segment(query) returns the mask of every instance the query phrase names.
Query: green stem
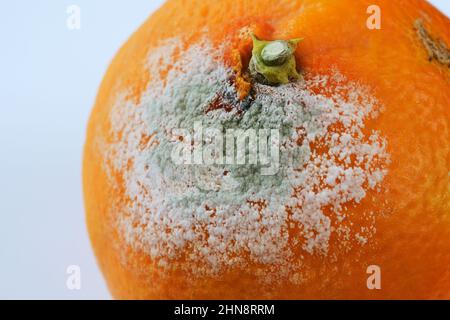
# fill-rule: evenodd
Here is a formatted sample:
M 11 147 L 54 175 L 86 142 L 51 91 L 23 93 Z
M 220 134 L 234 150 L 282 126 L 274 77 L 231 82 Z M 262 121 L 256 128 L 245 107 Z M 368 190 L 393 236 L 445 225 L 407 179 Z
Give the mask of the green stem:
M 301 39 L 267 41 L 259 40 L 256 36 L 252 35 L 253 41 L 253 49 L 249 69 L 251 76 L 258 82 L 269 85 L 274 85 L 287 84 L 292 79 L 297 80 L 301 77 L 296 69 L 295 51 L 297 46 Z

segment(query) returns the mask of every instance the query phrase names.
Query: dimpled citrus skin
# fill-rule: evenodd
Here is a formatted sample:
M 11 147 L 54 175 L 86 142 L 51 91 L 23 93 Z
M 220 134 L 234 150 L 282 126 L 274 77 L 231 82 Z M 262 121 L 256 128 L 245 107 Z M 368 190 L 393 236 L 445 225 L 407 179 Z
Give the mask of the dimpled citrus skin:
M 113 297 L 120 299 L 218 299 L 277 298 L 286 299 L 341 298 L 374 299 L 450 298 L 450 72 L 448 67 L 436 61 L 429 61 L 427 52 L 414 29 L 414 20 L 421 18 L 430 34 L 450 45 L 450 20 L 423 0 L 379 0 L 375 3 L 381 8 L 381 30 L 370 30 L 366 27 L 367 11 L 373 0 L 220 0 L 171 0 L 155 12 L 121 49 L 113 61 L 103 80 L 88 126 L 83 165 L 83 180 L 88 230 L 97 259 Z M 179 37 L 194 45 L 202 35 L 201 30 L 207 27 L 206 35 L 216 45 L 223 44 L 226 38 L 232 37 L 228 47 L 239 50 L 245 62 L 251 51 L 251 41 L 239 40 L 235 35 L 247 25 L 260 39 L 304 39 L 295 52 L 298 68 L 311 73 L 331 74 L 331 67 L 336 68 L 349 80 L 366 84 L 384 107 L 379 117 L 366 123 L 366 130 L 377 129 L 386 138 L 391 161 L 381 186 L 386 192 L 369 191 L 365 199 L 353 209 L 354 223 L 358 225 L 358 213 L 379 209 L 384 213 L 377 217 L 376 232 L 369 246 L 343 253 L 337 263 L 316 255 L 303 257 L 309 269 L 305 282 L 296 285 L 288 281 L 264 288 L 255 282 L 256 265 L 251 264 L 244 270 L 231 270 L 214 277 L 194 278 L 180 271 L 165 272 L 151 264 L 149 256 L 126 245 L 114 222 L 121 213 L 112 203 L 127 202 L 122 172 L 115 172 L 111 181 L 104 170 L 105 155 L 97 142 L 99 137 L 107 144 L 111 141 L 109 116 L 118 92 L 129 91 L 128 99 L 138 100 L 144 90 L 151 86 L 151 78 L 145 66 L 147 56 L 160 40 Z M 381 267 L 382 290 L 368 290 L 366 268 L 373 264 Z M 331 253 L 339 249 L 331 238 L 329 248 Z

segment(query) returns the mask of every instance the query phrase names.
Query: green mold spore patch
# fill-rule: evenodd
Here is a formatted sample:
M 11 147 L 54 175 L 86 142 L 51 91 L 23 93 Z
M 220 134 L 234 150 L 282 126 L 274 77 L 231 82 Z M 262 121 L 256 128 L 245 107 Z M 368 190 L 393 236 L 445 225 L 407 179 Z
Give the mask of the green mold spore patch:
M 328 256 L 330 238 L 333 233 L 348 250 L 355 242 L 366 246 L 376 229 L 371 218 L 363 230 L 352 230 L 348 223 L 352 206 L 362 201 L 369 191 L 378 192 L 389 162 L 385 141 L 380 132 L 365 130 L 365 122 L 378 116 L 380 105 L 361 84 L 349 83 L 337 70 L 334 76 L 307 74 L 304 79 L 275 87 L 254 83 L 251 97 L 241 102 L 231 81 L 233 73 L 221 60 L 222 50 L 214 47 L 206 40 L 190 47 L 178 59 L 170 58 L 183 45 L 176 39 L 170 39 L 149 54 L 148 65 L 152 81 L 138 103 L 126 99 L 126 92 L 119 96 L 110 114 L 111 130 L 116 139 L 105 151 L 105 171 L 123 172 L 124 188 L 131 202 L 115 204 L 127 213 L 117 218 L 119 230 L 130 246 L 147 254 L 158 268 L 179 268 L 193 276 L 215 276 L 230 268 L 244 268 L 249 263 L 257 263 L 264 267 L 258 278 L 267 284 L 303 270 L 302 263 L 294 252 L 302 251 L 306 255 Z M 170 70 L 164 78 L 160 70 Z

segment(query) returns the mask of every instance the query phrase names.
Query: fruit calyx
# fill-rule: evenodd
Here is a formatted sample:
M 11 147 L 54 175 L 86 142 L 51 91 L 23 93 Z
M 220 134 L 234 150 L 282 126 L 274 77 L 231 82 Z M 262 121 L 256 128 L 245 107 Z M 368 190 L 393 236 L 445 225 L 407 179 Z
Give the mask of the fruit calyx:
M 268 85 L 274 85 L 287 84 L 291 80 L 297 80 L 301 78 L 300 74 L 297 72 L 295 56 L 294 54 L 298 44 L 302 39 L 266 41 L 258 39 L 255 35 L 252 35 L 253 43 L 252 57 L 250 62 L 249 69 L 250 74 L 253 79 L 260 83 Z

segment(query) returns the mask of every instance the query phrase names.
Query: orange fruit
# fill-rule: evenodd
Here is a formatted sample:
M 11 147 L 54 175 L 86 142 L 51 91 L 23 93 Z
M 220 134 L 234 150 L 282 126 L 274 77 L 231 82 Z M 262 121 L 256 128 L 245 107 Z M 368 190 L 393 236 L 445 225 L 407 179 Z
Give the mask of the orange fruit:
M 119 51 L 104 78 L 89 122 L 83 162 L 83 180 L 88 230 L 98 262 L 113 296 L 120 299 L 188 299 L 343 298 L 371 299 L 450 298 L 450 73 L 449 68 L 450 20 L 424 0 L 379 0 L 375 9 L 370 0 L 257 0 L 189 1 L 169 0 L 147 20 Z

